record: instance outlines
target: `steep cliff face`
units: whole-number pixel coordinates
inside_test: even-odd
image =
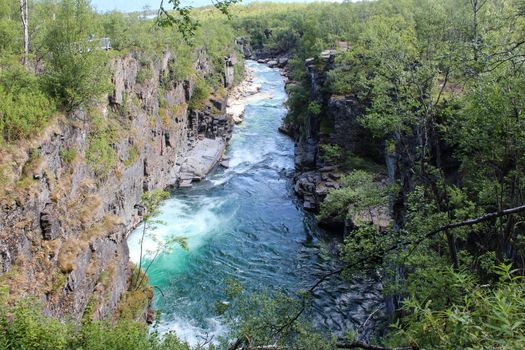
[[[359,120],[366,110],[366,101],[362,101],[351,95],[335,95],[330,92],[329,84],[327,80],[328,72],[336,67],[335,59],[337,52],[333,50],[325,50],[317,58],[310,58],[305,61],[305,68],[308,77],[310,101],[319,107],[317,112],[309,111],[305,124],[295,130],[294,136],[296,140],[295,152],[296,164],[295,191],[303,200],[304,209],[317,212],[321,203],[325,198],[330,190],[340,188],[339,180],[346,174],[354,169],[347,164],[328,164],[320,158],[320,147],[325,144],[339,146],[344,154],[368,161],[380,163],[384,162],[383,142],[374,138],[370,132],[360,124]],[[342,232],[353,227],[353,223],[340,220],[323,220],[320,224],[335,232]]]
[[[94,319],[103,319],[114,313],[122,295],[127,290],[130,271],[127,235],[140,222],[142,213],[141,196],[145,191],[176,185],[180,180],[189,152],[201,143],[214,138],[223,147],[229,139],[233,123],[225,112],[225,90],[221,89],[200,104],[199,110],[188,111],[196,89],[196,80],[175,81],[172,66],[176,59],[169,51],[159,59],[144,61],[131,54],[115,60],[112,65],[114,89],[107,102],[92,109],[79,111],[67,117],[56,117],[51,124],[39,137],[1,152],[2,164],[8,164],[13,186],[4,188],[0,213],[0,282],[9,286],[11,298],[16,298],[23,295],[33,295],[43,300],[47,313],[60,317],[68,316],[80,320],[88,307]],[[198,51],[195,56],[195,68],[200,78],[215,73],[204,51]],[[222,80],[226,89],[234,83],[234,65],[238,64],[234,54],[225,60]]]
[[[320,113],[314,114],[310,114],[304,127],[301,132],[296,132],[295,159],[296,168],[300,170],[310,170],[315,169],[318,165],[318,157],[319,143],[321,140],[321,123],[323,116],[328,114],[327,107],[330,95],[324,88],[326,77],[326,72],[333,68],[335,55],[331,52],[325,52],[316,59],[311,57],[305,61],[305,68],[309,78],[310,92],[310,100],[318,104],[321,108]]]

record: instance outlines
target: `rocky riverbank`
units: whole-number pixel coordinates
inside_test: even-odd
[[[252,69],[246,67],[245,75],[245,79],[240,84],[233,88],[229,94],[228,98],[227,103],[226,113],[233,119],[234,123],[239,124],[243,121],[245,107],[249,101],[250,97],[260,92],[261,86],[254,82],[254,73]]]

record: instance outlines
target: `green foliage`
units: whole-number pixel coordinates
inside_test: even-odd
[[[320,145],[320,159],[324,162],[331,164],[337,164],[341,162],[345,158],[344,155],[344,150],[338,145],[327,144],[324,144]]]
[[[299,292],[294,296],[289,296],[282,292],[270,292],[252,293],[245,290],[239,282],[228,279],[226,292],[228,299],[228,304],[222,304],[219,308],[229,324],[231,331],[227,339],[240,339],[250,347],[265,346],[269,344],[310,350],[327,349],[335,349],[335,340],[321,336],[305,318],[305,311],[310,305],[311,301],[307,293]],[[227,349],[227,344],[223,345]]]
[[[192,96],[189,102],[188,106],[190,110],[198,110],[203,108],[210,94],[210,90],[205,80],[201,78],[197,78],[194,87]]]
[[[4,312],[0,312],[0,333],[4,342],[4,349],[21,349],[36,350],[69,349],[69,345],[72,340],[71,334],[74,329],[72,325],[44,316],[35,305],[39,305],[33,300],[22,300],[11,310],[12,314],[10,318],[6,311],[5,305],[3,305]]]
[[[192,6],[183,6],[180,0],[169,0],[168,3],[172,6],[173,12],[165,8],[161,2],[158,18],[156,20],[156,24],[160,27],[174,26],[180,32],[187,43],[192,43],[197,31],[201,25],[198,19],[191,14]],[[231,15],[229,9],[231,5],[241,2],[243,0],[224,0],[222,1],[213,1],[212,3],[219,11],[230,19],[231,19]]]
[[[111,171],[116,159],[116,151],[113,146],[118,138],[118,130],[115,124],[110,121],[106,120],[99,116],[95,116],[92,121],[92,129],[89,138],[89,144],[85,154],[88,165],[97,173],[97,176],[105,176]]]
[[[149,62],[144,62],[143,64],[141,63],[136,79],[137,83],[141,84],[145,83],[150,80],[153,76],[153,72]]]
[[[410,316],[395,326],[392,339],[414,345],[421,349],[449,349],[453,348],[470,349],[517,349],[525,347],[525,332],[522,315],[525,310],[524,295],[524,283],[521,276],[516,276],[510,265],[499,265],[496,271],[500,278],[498,282],[491,288],[480,286],[472,281],[472,277],[466,272],[448,272],[445,277],[450,279],[451,283],[456,289],[460,289],[462,297],[457,299],[456,303],[451,307],[437,308],[430,301],[417,296],[411,297],[404,302],[403,308]]]
[[[140,151],[137,145],[132,145],[128,151],[128,155],[127,159],[124,160],[124,164],[127,168],[128,167],[132,165],[136,162],[140,155]]]
[[[320,220],[332,217],[336,217],[341,219],[352,218],[353,215],[358,215],[363,213],[363,211],[368,212],[373,208],[379,206],[384,205],[386,201],[384,191],[380,184],[375,181],[373,175],[362,170],[357,170],[352,172],[348,175],[342,178],[341,183],[341,188],[332,190],[328,194],[326,198],[321,205],[319,216]]]
[[[63,162],[67,164],[71,164],[76,159],[77,155],[77,149],[72,147],[70,148],[62,148],[59,153],[59,155]]]
[[[68,112],[80,107],[92,104],[109,91],[109,78],[106,53],[98,48],[98,40],[89,38],[96,32],[94,26],[94,15],[88,2],[84,0],[63,0],[55,19],[52,24],[45,39],[44,44],[49,56],[45,67],[44,80],[47,91],[59,101],[65,107]]]
[[[308,108],[308,112],[313,115],[318,115],[321,111],[321,105],[317,102],[312,101],[312,102],[309,103]]]
[[[136,321],[121,320],[115,323],[111,322],[84,322],[81,326],[69,321],[60,321],[49,316],[45,316],[41,311],[38,303],[30,299],[19,300],[13,308],[3,305],[0,311],[0,348],[8,350],[58,350],[65,349],[100,350],[189,350],[190,348],[187,344],[179,340],[174,334],[170,333],[160,336],[156,332],[150,333],[145,325]]]
[[[2,136],[0,142],[5,141],[9,142],[26,138],[40,131],[41,127],[45,125],[53,112],[55,107],[53,101],[41,90],[39,79],[34,75],[28,72],[20,65],[14,65],[5,70],[0,71],[0,132]]]

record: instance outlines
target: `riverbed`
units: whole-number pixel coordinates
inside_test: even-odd
[[[316,227],[314,217],[304,212],[293,193],[294,153],[294,141],[277,130],[287,112],[285,102],[287,98],[283,78],[278,70],[248,60],[247,65],[254,73],[254,82],[262,87],[260,93],[251,97],[246,106],[243,123],[236,126],[225,156],[229,158],[229,169],[218,167],[209,174],[206,180],[196,184],[191,188],[174,191],[171,198],[162,205],[160,219],[166,223],[157,227],[155,234],[161,241],[171,235],[188,237],[189,251],[177,247],[160,255],[148,272],[150,283],[160,288],[163,294],[155,292],[154,306],[161,312],[160,330],[175,331],[179,337],[193,344],[199,342],[204,335],[221,335],[227,331],[221,318],[216,312],[216,301],[224,300],[224,280],[230,277],[239,280],[249,291],[276,290],[290,292],[300,289],[308,289],[321,276],[340,267],[336,251],[337,241],[328,237]],[[377,282],[360,280],[345,282],[338,277],[328,280],[315,294],[315,307],[309,317],[319,329],[332,331],[339,335],[350,328],[358,328],[382,305],[380,289]],[[138,234],[133,234],[129,240],[131,259],[138,262]]]

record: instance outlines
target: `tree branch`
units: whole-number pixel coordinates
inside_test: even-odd
[[[448,224],[440,227],[426,234],[423,238],[429,238],[440,232],[451,229],[453,229],[465,226],[470,226],[490,220],[496,218],[510,215],[525,211],[525,204],[520,206],[496,212],[489,213],[479,217],[458,222]]]
[[[335,348],[342,349],[354,349],[375,350],[414,350],[417,348],[413,347],[400,347],[392,348],[369,344],[364,342],[354,341],[355,342],[347,343],[338,343]]]

